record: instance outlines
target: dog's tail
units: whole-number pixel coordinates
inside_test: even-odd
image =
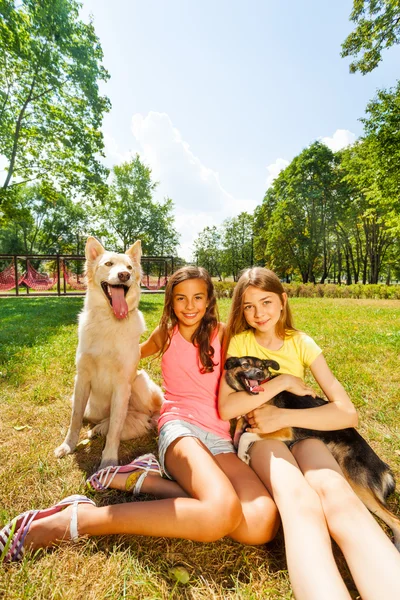
[[[357,495],[371,512],[383,521],[392,529],[394,537],[394,545],[400,553],[400,519],[389,510],[382,500],[381,501],[371,488],[365,487],[350,480],[348,481]]]

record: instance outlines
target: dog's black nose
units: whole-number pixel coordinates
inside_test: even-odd
[[[118,277],[120,281],[124,282],[128,281],[130,277],[130,273],[126,271],[124,272],[120,272],[118,273]]]

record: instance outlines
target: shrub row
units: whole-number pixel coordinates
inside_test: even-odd
[[[236,283],[234,282],[218,281],[214,281],[213,284],[214,284],[214,288],[216,295],[217,298],[232,298],[233,292],[236,285]]]
[[[388,299],[400,299],[400,285],[389,286],[382,284],[354,284],[350,285],[324,284],[311,284],[293,283],[289,284],[283,283],[284,288],[289,297],[312,297],[345,298]],[[216,281],[214,285],[217,298],[232,297],[236,282],[224,282]]]

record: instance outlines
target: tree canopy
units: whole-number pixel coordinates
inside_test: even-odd
[[[107,200],[99,211],[100,223],[99,234],[111,245],[124,251],[135,239],[141,239],[144,252],[151,255],[162,255],[174,253],[179,237],[174,226],[174,219],[172,214],[173,206],[172,200],[167,198],[162,202],[157,202],[152,198],[158,183],[152,181],[151,169],[142,163],[138,154],[136,156],[130,160],[114,167],[112,173],[112,179]]]
[[[350,66],[350,72],[360,71],[364,75],[377,67],[382,58],[382,51],[400,42],[400,0],[354,0],[352,12],[350,18],[356,25],[355,30],[350,33],[342,45],[342,57],[355,57]]]
[[[67,193],[100,196],[104,194],[107,171],[98,159],[103,150],[103,137],[100,129],[104,112],[109,110],[109,100],[99,93],[99,81],[107,81],[108,73],[102,65],[103,53],[92,23],[86,24],[78,19],[80,4],[75,0],[22,0],[17,4],[12,0],[0,0],[0,154],[6,156],[7,168],[1,185],[0,206],[8,200],[8,205],[15,200],[14,188],[22,183],[38,181],[42,186]]]

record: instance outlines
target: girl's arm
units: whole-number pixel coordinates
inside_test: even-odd
[[[146,341],[140,344],[140,348],[141,358],[145,358],[153,355],[159,352],[162,346],[162,342],[161,335],[159,327],[157,327]]]
[[[358,423],[358,416],[355,408],[343,387],[334,376],[327,364],[324,357],[321,353],[315,360],[310,367],[312,374],[329,401],[327,405],[306,409],[282,409],[269,405],[264,406],[252,411],[248,416],[251,427],[250,431],[257,433],[269,433],[285,427],[299,427],[327,431],[356,427]]]
[[[261,385],[265,389],[257,395],[251,395],[246,392],[238,392],[234,390],[226,383],[224,370],[220,383],[218,403],[218,408],[220,416],[223,420],[229,420],[238,416],[246,414],[265,403],[272,398],[284,390],[290,391],[297,395],[301,396],[310,394],[316,396],[315,392],[305,384],[301,378],[286,374],[282,374]]]

